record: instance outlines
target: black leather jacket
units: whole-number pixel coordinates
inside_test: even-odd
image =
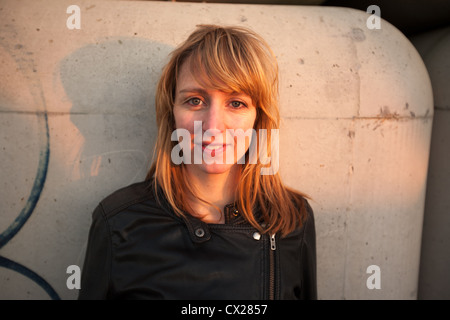
[[[208,224],[189,215],[185,218],[177,217],[160,192],[161,205],[156,201],[151,181],[131,185],[114,193],[102,201],[94,212],[82,274],[79,299],[258,299],[317,299],[315,229],[313,213],[308,204],[308,218],[301,228],[282,238],[278,235],[261,234],[242,218],[232,204],[225,206],[225,224]]]

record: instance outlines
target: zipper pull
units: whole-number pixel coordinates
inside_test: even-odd
[[[271,250],[274,250],[272,251],[276,250],[276,242],[275,238],[276,234],[272,234],[270,237],[270,240]]]

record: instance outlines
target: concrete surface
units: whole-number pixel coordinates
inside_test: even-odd
[[[92,210],[102,198],[118,188],[143,179],[150,160],[155,132],[153,101],[155,83],[171,49],[186,38],[198,23],[236,24],[251,27],[268,41],[279,59],[281,79],[280,171],[286,183],[310,195],[316,217],[318,264],[318,290],[320,299],[413,299],[417,297],[421,236],[433,110],[433,97],[428,73],[418,53],[406,37],[384,20],[380,29],[367,29],[366,21],[370,15],[362,11],[331,7],[215,4],[129,1],[76,1],[81,9],[81,28],[72,30],[65,26],[70,15],[65,11],[74,1],[22,1],[2,0],[0,5],[0,159],[2,166],[0,174],[1,213],[0,220],[0,299],[75,299],[78,290],[66,287],[68,265],[82,266]],[[381,289],[369,289],[367,267],[379,265]]]
[[[444,28],[414,36],[411,40],[423,58],[430,75],[433,89],[435,114],[432,133],[432,137],[425,209],[419,283],[419,299],[450,299],[450,277],[449,273],[450,267],[450,199],[449,195],[450,185],[450,66],[449,58],[450,54],[450,28]]]

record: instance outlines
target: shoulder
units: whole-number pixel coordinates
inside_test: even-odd
[[[100,201],[99,206],[107,217],[110,217],[136,204],[144,202],[151,202],[156,200],[154,189],[154,184],[150,181],[145,181],[132,184],[117,190],[106,197]]]
[[[300,217],[301,225],[308,229],[308,225],[313,228],[315,228],[314,213],[309,201],[310,197],[307,195],[296,190],[291,188],[287,188],[287,191]]]
[[[290,197],[297,207],[297,208],[301,210],[305,210],[308,214],[308,215],[312,215],[313,214],[313,210],[308,200],[310,198],[309,196],[291,188],[287,188],[287,191]]]

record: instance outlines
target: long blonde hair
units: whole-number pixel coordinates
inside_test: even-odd
[[[254,128],[256,132],[261,129],[267,129],[267,149],[271,150],[271,129],[279,129],[280,119],[278,101],[278,66],[275,56],[266,42],[257,34],[246,28],[233,26],[229,27],[210,25],[199,25],[195,31],[179,46],[172,52],[170,60],[164,68],[157,88],[155,102],[158,134],[154,152],[154,159],[146,178],[156,180],[155,188],[160,187],[175,213],[181,216],[190,210],[187,200],[189,193],[195,195],[195,188],[188,182],[184,163],[176,166],[171,160],[171,152],[176,142],[171,141],[171,135],[174,128],[174,119],[173,110],[177,77],[182,64],[189,62],[191,71],[197,79],[204,79],[210,87],[227,92],[243,92],[251,97],[257,111]],[[261,175],[261,168],[265,166],[259,161],[255,164],[246,161],[240,165],[240,176],[235,195],[235,202],[239,211],[249,223],[262,232],[274,233],[279,232],[286,235],[302,224],[306,216],[305,195],[283,185],[279,174]],[[259,224],[253,213],[256,207],[260,208],[265,228]]]

